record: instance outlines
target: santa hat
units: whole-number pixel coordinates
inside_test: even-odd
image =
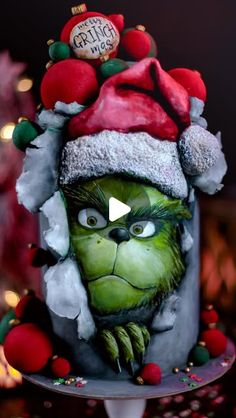
[[[26,150],[26,156],[22,174],[17,183],[18,198],[28,209],[34,212],[39,210],[46,200],[50,198],[59,186],[106,175],[122,175],[152,184],[164,193],[172,197],[185,199],[193,185],[212,195],[222,187],[221,182],[227,168],[219,135],[215,136],[206,130],[206,121],[201,116],[204,106],[203,100],[188,95],[193,93],[194,78],[200,76],[194,71],[182,85],[162,69],[158,61],[153,58],[147,58],[121,73],[113,76],[102,85],[98,99],[90,106],[85,108],[77,103],[65,104],[57,101],[54,110],[44,110],[40,113],[38,122],[45,132],[36,138]],[[68,141],[64,146],[65,126],[68,126]],[[191,89],[187,88],[190,81]]]
[[[182,199],[188,196],[189,186],[189,177],[201,175],[216,163],[221,154],[221,146],[217,138],[201,127],[196,125],[191,125],[191,116],[190,99],[188,91],[170,75],[162,69],[159,62],[154,58],[147,58],[136,64],[129,69],[112,77],[105,82],[95,103],[71,119],[68,128],[70,139],[63,150],[60,180],[62,185],[112,174],[119,174],[138,179],[150,183],[169,196]]]

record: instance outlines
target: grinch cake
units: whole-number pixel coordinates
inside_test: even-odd
[[[199,271],[199,220],[195,188],[212,195],[221,189],[226,164],[222,149],[220,134],[214,135],[207,130],[207,121],[202,115],[206,98],[206,87],[199,72],[181,67],[165,71],[157,58],[157,48],[153,39],[143,26],[125,29],[123,15],[106,15],[90,11],[83,4],[72,8],[73,17],[65,24],[59,41],[48,40],[50,60],[41,84],[42,109],[38,113],[37,122],[22,120],[14,130],[14,144],[25,152],[24,168],[16,186],[19,201],[30,211],[40,213],[42,248],[32,246],[29,252],[33,265],[44,266],[42,284],[45,304],[30,293],[22,298],[11,317],[11,328],[3,326],[5,356],[12,365],[25,373],[48,372],[48,366],[52,376],[64,377],[71,373],[102,379],[119,380],[139,375],[138,382],[160,383],[161,377],[186,366],[190,359],[198,366],[225,352],[227,340],[223,333],[215,327],[219,317],[211,305],[202,311],[201,318],[204,330],[200,332]],[[114,201],[127,210],[114,216]]]

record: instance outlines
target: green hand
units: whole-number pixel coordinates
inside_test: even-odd
[[[142,363],[145,352],[145,349],[148,344],[150,340],[150,335],[147,329],[144,325],[139,325],[133,322],[131,322],[123,326],[115,326],[113,330],[103,329],[100,333],[100,340],[108,358],[111,363],[116,365],[116,369],[121,373],[120,362],[120,357],[123,359],[131,375],[135,374],[134,373],[134,368],[133,364],[134,360]]]

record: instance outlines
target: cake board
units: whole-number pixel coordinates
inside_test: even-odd
[[[104,404],[109,417],[112,418],[141,418],[145,409],[146,399],[159,398],[167,396],[171,396],[197,389],[213,382],[221,377],[231,369],[235,359],[235,345],[229,338],[225,353],[215,359],[211,359],[208,363],[200,367],[193,367],[188,375],[181,371],[177,374],[172,374],[163,378],[161,385],[153,386],[144,385],[142,386],[136,385],[131,381],[114,381],[88,378],[87,383],[84,387],[80,388],[70,385],[55,385],[51,378],[39,374],[23,375],[26,380],[45,389],[57,392],[61,394],[83,398],[98,399],[104,400]]]

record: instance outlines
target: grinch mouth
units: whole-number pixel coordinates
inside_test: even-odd
[[[112,274],[110,275],[100,276],[96,278],[87,280],[89,283],[93,282],[97,282],[100,280],[104,281],[108,281],[112,279],[112,280],[116,280],[119,282],[123,282],[126,284],[127,284],[133,288],[142,291],[146,291],[156,289],[156,286],[143,287],[139,287],[135,286],[132,284],[126,279],[117,275],[112,275]]]

